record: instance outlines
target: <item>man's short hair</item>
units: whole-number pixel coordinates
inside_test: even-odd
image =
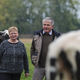
[[[42,20],[42,24],[43,22],[49,20],[47,21],[51,21],[52,27],[54,24],[54,20],[50,17],[46,17]]]

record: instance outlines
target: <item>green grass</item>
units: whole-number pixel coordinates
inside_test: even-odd
[[[30,73],[29,71],[29,76],[26,78],[23,71],[23,74],[22,72],[21,79],[19,80],[32,80],[32,78],[34,67],[31,62],[30,53],[30,51],[31,43],[24,43],[26,48],[28,59],[29,65],[29,69]]]
[[[29,66],[29,75],[26,79],[24,72],[22,73],[21,78],[20,80],[32,80],[33,70],[34,72],[34,67],[31,62],[30,51],[32,39],[21,39],[21,40],[24,44],[26,48],[28,58]],[[42,80],[45,80],[45,76],[44,79]]]

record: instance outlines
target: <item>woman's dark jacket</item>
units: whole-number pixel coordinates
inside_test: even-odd
[[[23,70],[24,69],[26,74],[26,71],[28,73],[29,72],[28,65],[28,60],[26,52],[26,50],[23,43],[19,41],[18,43],[11,43],[7,41],[9,40],[6,40],[2,42],[0,46],[0,73],[21,73]]]

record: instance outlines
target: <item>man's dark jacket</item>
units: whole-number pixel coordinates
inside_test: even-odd
[[[41,31],[38,31],[34,33],[31,47],[31,58],[33,65],[38,66],[38,64],[40,56],[42,43],[43,31],[44,30],[39,30]],[[61,34],[57,32],[52,29],[52,32],[53,40],[57,39],[60,35]]]

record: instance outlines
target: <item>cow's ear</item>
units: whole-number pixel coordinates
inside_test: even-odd
[[[80,51],[76,51],[76,58],[77,70],[76,74],[77,78],[77,80],[80,80]]]
[[[59,56],[62,60],[65,67],[66,68],[71,71],[72,71],[72,66],[69,60],[68,59],[67,52],[62,49],[60,52]]]
[[[76,51],[76,58],[77,68],[80,68],[80,51]]]
[[[55,58],[51,58],[50,60],[50,64],[51,66],[55,66],[56,62],[56,59]]]
[[[62,49],[59,54],[59,56],[62,60],[63,59],[67,57],[66,55],[66,52]]]

